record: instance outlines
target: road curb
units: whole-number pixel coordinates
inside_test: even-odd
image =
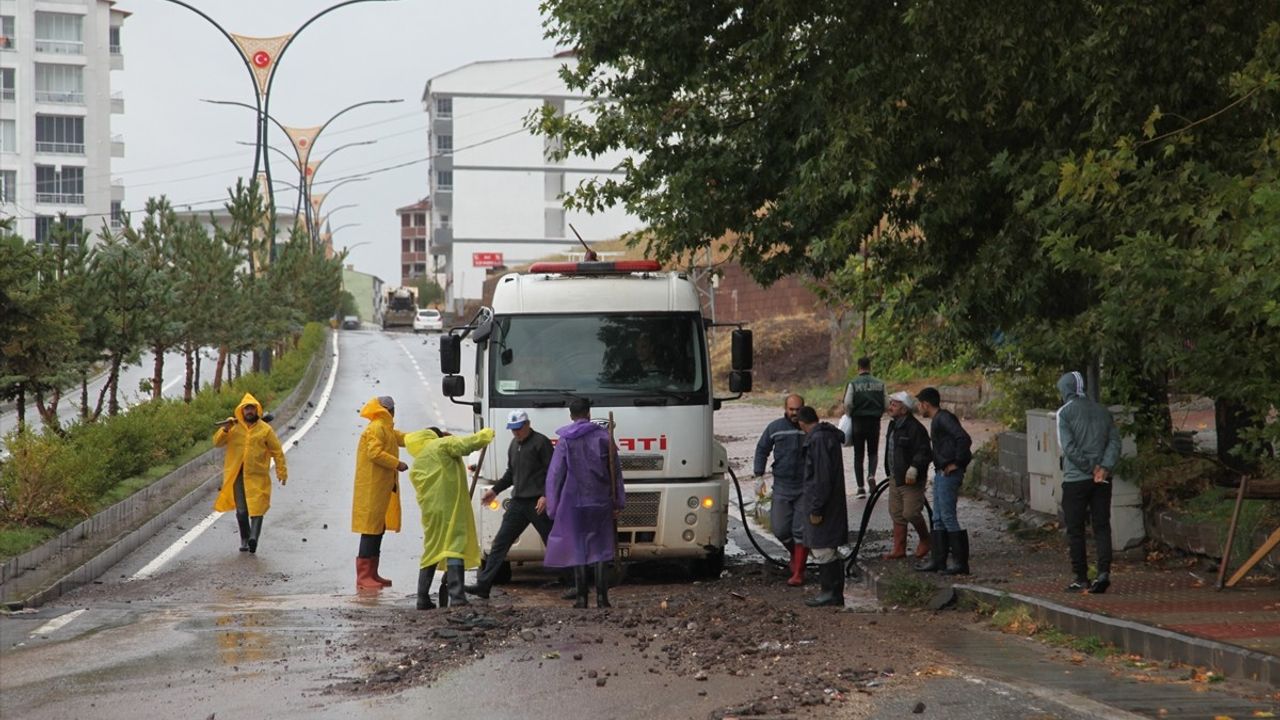
[[[147,487],[96,514],[36,548],[6,561],[0,568],[0,602],[8,610],[37,606],[55,599],[75,588],[92,582],[178,517],[214,492],[221,484],[221,450],[215,448],[198,456]],[[320,381],[333,363],[333,330],[326,330],[325,342],[310,361],[298,386],[276,406],[273,425],[279,428],[287,427],[304,416],[315,396],[324,389]]]
[[[1011,603],[1027,607],[1036,619],[1052,625],[1065,633],[1081,637],[1095,636],[1128,652],[1162,662],[1176,662],[1209,668],[1225,676],[1280,686],[1280,658],[1238,646],[1179,633],[1133,621],[1082,610],[1040,598],[972,584],[954,584],[954,589],[962,600],[1007,604]],[[883,604],[886,588],[880,575],[859,561],[857,566],[867,584]]]

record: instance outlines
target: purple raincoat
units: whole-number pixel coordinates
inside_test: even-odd
[[[551,567],[569,567],[613,560],[616,537],[612,511],[624,508],[625,498],[621,469],[615,460],[615,492],[612,497],[608,477],[608,455],[610,451],[610,438],[606,429],[585,418],[557,430],[558,440],[548,469],[546,489],[547,513],[554,523],[546,544],[544,565]]]

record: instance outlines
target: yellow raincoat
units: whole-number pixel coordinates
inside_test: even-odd
[[[257,406],[260,417],[263,412],[262,406],[253,395],[246,393],[236,408],[234,414],[237,422],[214,432],[213,441],[215,447],[227,447],[224,459],[223,482],[214,506],[215,512],[235,511],[234,482],[243,466],[245,497],[249,516],[262,516],[269,509],[272,488],[269,473],[271,461],[275,460],[276,474],[282,486],[286,484],[288,474],[284,453],[277,435],[268,423],[260,419],[251,426],[245,422],[243,412],[247,405]]]
[[[468,493],[467,474],[463,457],[489,444],[494,438],[494,429],[486,428],[472,435],[438,437],[430,430],[416,431],[405,436],[406,446],[413,458],[410,475],[421,511],[424,539],[420,569],[435,565],[444,570],[447,558],[461,558],[466,568],[479,567],[481,555]]]
[[[357,452],[352,511],[352,531],[361,534],[377,535],[389,531],[399,532],[401,528],[401,509],[398,490],[399,447],[404,446],[404,433],[394,429],[392,415],[374,397],[366,403],[359,414],[370,421],[360,438]]]

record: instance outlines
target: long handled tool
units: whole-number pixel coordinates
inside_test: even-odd
[[[481,450],[479,458],[476,464],[475,464],[469,489],[469,498],[473,498],[479,475],[481,472],[488,447],[486,444]]]
[[[617,488],[616,484],[617,470],[617,462],[614,433],[615,427],[613,411],[609,411],[608,420],[609,442],[608,455],[608,469],[609,475],[608,480],[610,489],[612,526],[613,530],[614,547],[613,560],[616,573],[619,560],[619,549],[617,540],[618,534],[618,520],[616,507],[617,503]]]

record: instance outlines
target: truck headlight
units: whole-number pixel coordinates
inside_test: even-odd
[[[695,496],[692,496],[688,498],[687,504],[690,509],[694,509],[698,507],[699,503],[699,499]]]
[[[686,524],[691,526],[696,524],[698,520],[697,514],[693,513],[688,513],[685,517]]]

